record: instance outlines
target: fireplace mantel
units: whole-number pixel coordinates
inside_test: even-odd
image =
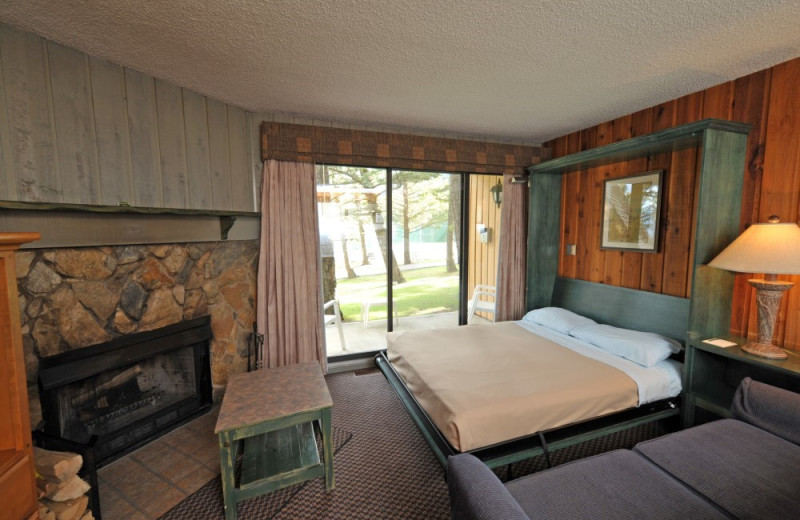
[[[0,201],[0,231],[34,230],[41,233],[43,239],[22,248],[80,247],[122,245],[204,242],[227,240],[257,240],[259,235],[260,213],[250,212],[115,206]]]

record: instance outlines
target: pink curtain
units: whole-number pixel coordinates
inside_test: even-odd
[[[526,313],[525,300],[527,257],[527,204],[528,194],[527,183],[512,184],[513,175],[505,174],[503,180],[503,188],[501,212],[501,232],[498,259],[496,312],[495,321],[519,320]]]
[[[257,331],[263,335],[263,367],[268,368],[318,360],[326,373],[326,355],[322,322],[321,272],[315,176],[313,164],[269,160],[264,162],[261,199],[261,232],[257,295]]]

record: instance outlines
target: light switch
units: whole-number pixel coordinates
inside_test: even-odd
[[[575,256],[576,254],[576,244],[567,244],[566,247],[566,255],[571,256]]]

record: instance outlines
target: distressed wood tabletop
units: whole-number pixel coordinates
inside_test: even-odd
[[[306,412],[332,406],[332,401],[318,361],[260,370],[233,375],[229,380],[214,433],[236,429],[269,421],[299,413]]]

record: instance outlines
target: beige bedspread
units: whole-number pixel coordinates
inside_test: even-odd
[[[638,390],[635,382],[622,371],[582,355],[534,334],[511,322],[488,325],[475,325],[443,329],[395,332],[387,335],[388,359],[433,421],[449,442],[459,451],[468,451],[633,407],[638,404]]]

